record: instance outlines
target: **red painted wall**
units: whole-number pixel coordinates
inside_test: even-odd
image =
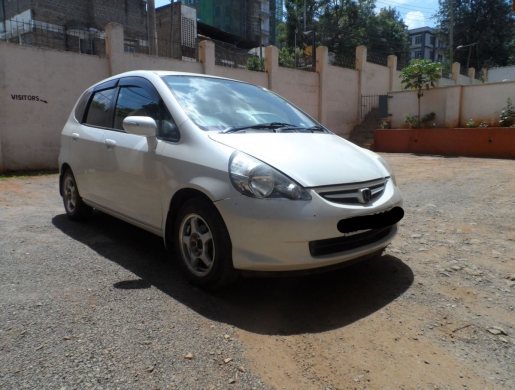
[[[373,149],[377,152],[434,154],[452,156],[507,158],[515,158],[515,128],[466,128],[452,129],[444,128],[442,129],[415,129],[407,130],[401,129],[397,130],[391,129],[375,131]]]

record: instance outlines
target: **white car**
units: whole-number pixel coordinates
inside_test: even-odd
[[[398,221],[403,217],[402,200],[392,169],[379,155],[359,147],[335,135],[297,107],[267,89],[246,83],[212,76],[162,71],[135,71],[108,78],[85,91],[75,106],[62,132],[60,156],[60,191],[67,215],[74,220],[88,217],[95,208],[163,237],[166,247],[175,249],[176,256],[190,280],[199,285],[214,288],[229,284],[241,274],[270,273],[285,274],[289,271],[314,271],[330,269],[380,254],[396,235]]]

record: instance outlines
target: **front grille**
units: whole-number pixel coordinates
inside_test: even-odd
[[[322,240],[313,241],[309,242],[309,247],[311,256],[316,257],[350,250],[374,243],[386,237],[391,231],[393,227],[391,227],[370,230],[365,232],[354,235]]]
[[[377,199],[383,194],[388,178],[371,181],[337,186],[323,187],[314,190],[325,199],[331,202],[343,204],[359,204],[360,202],[359,190],[365,188],[370,189],[372,195],[371,199],[368,203],[372,202]]]

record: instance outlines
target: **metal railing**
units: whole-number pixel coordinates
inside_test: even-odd
[[[465,69],[460,66],[460,74],[465,76],[469,76],[468,75],[467,69]]]
[[[388,62],[387,56],[384,56],[383,54],[371,52],[372,51],[367,51],[367,62],[368,62],[384,66],[387,66]]]
[[[202,37],[201,40],[208,40],[214,43],[215,47],[215,64],[219,66],[259,71],[264,71],[264,58],[265,48],[258,49],[255,53],[248,49],[241,48],[231,44],[210,38]],[[261,52],[263,56],[260,60]]]
[[[161,57],[168,58],[181,59],[196,62],[198,59],[198,53],[196,45],[192,47],[185,45],[180,45],[178,41],[172,42],[170,38],[165,38],[158,33],[156,49],[157,51],[156,56]],[[124,50],[131,53],[149,55],[151,54],[150,43],[146,34],[138,36],[133,34],[127,34],[124,38]]]
[[[356,60],[355,56],[344,57],[342,56],[337,56],[332,63],[333,66],[341,67],[351,69],[356,69]]]
[[[28,21],[8,20],[5,23],[5,32],[0,33],[0,41],[23,45],[73,52],[104,57],[106,56],[105,36],[104,32],[89,28],[61,26],[33,20]]]

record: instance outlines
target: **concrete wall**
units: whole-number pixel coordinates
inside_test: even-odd
[[[475,121],[477,126],[482,121],[486,122],[489,126],[499,126],[499,120],[500,112],[505,104],[508,97],[511,97],[513,103],[515,100],[515,81],[510,82],[498,83],[492,83],[468,86],[463,88],[461,99],[462,103],[460,121],[463,127],[471,118]]]
[[[505,81],[503,80],[510,81],[515,81],[515,66],[507,66],[509,67],[496,68],[488,69],[488,74],[487,79],[489,83],[500,82]]]
[[[201,42],[198,50],[200,63],[124,52],[124,31],[121,25],[110,22],[105,29],[107,58],[18,45],[0,42],[0,131],[0,171],[56,168],[60,144],[60,133],[75,103],[83,91],[93,84],[112,75],[138,69],[179,71],[227,77],[267,87],[288,99],[340,136],[348,138],[352,130],[360,121],[360,95],[365,94],[386,94],[397,81],[396,61],[389,57],[389,67],[366,63],[366,48],[360,46],[361,61],[357,70],[329,66],[327,48],[318,47],[316,72],[312,72],[278,67],[278,48],[271,46],[266,48],[266,73],[216,66],[214,43],[207,41]]]
[[[437,127],[466,127],[466,123],[471,120],[475,121],[476,126],[485,121],[489,126],[498,126],[500,112],[505,104],[508,97],[515,101],[515,82],[440,87],[424,91],[424,95],[421,99],[421,116],[435,111],[436,117],[434,122]],[[416,91],[389,92],[392,97],[389,101],[389,111],[391,115],[391,128],[409,128],[404,122],[404,114],[408,113],[412,115],[417,115],[417,100]]]
[[[57,158],[60,145],[60,132],[80,94],[91,85],[109,76],[108,59],[68,52],[53,51],[4,43],[0,44],[0,171],[57,168]]]

